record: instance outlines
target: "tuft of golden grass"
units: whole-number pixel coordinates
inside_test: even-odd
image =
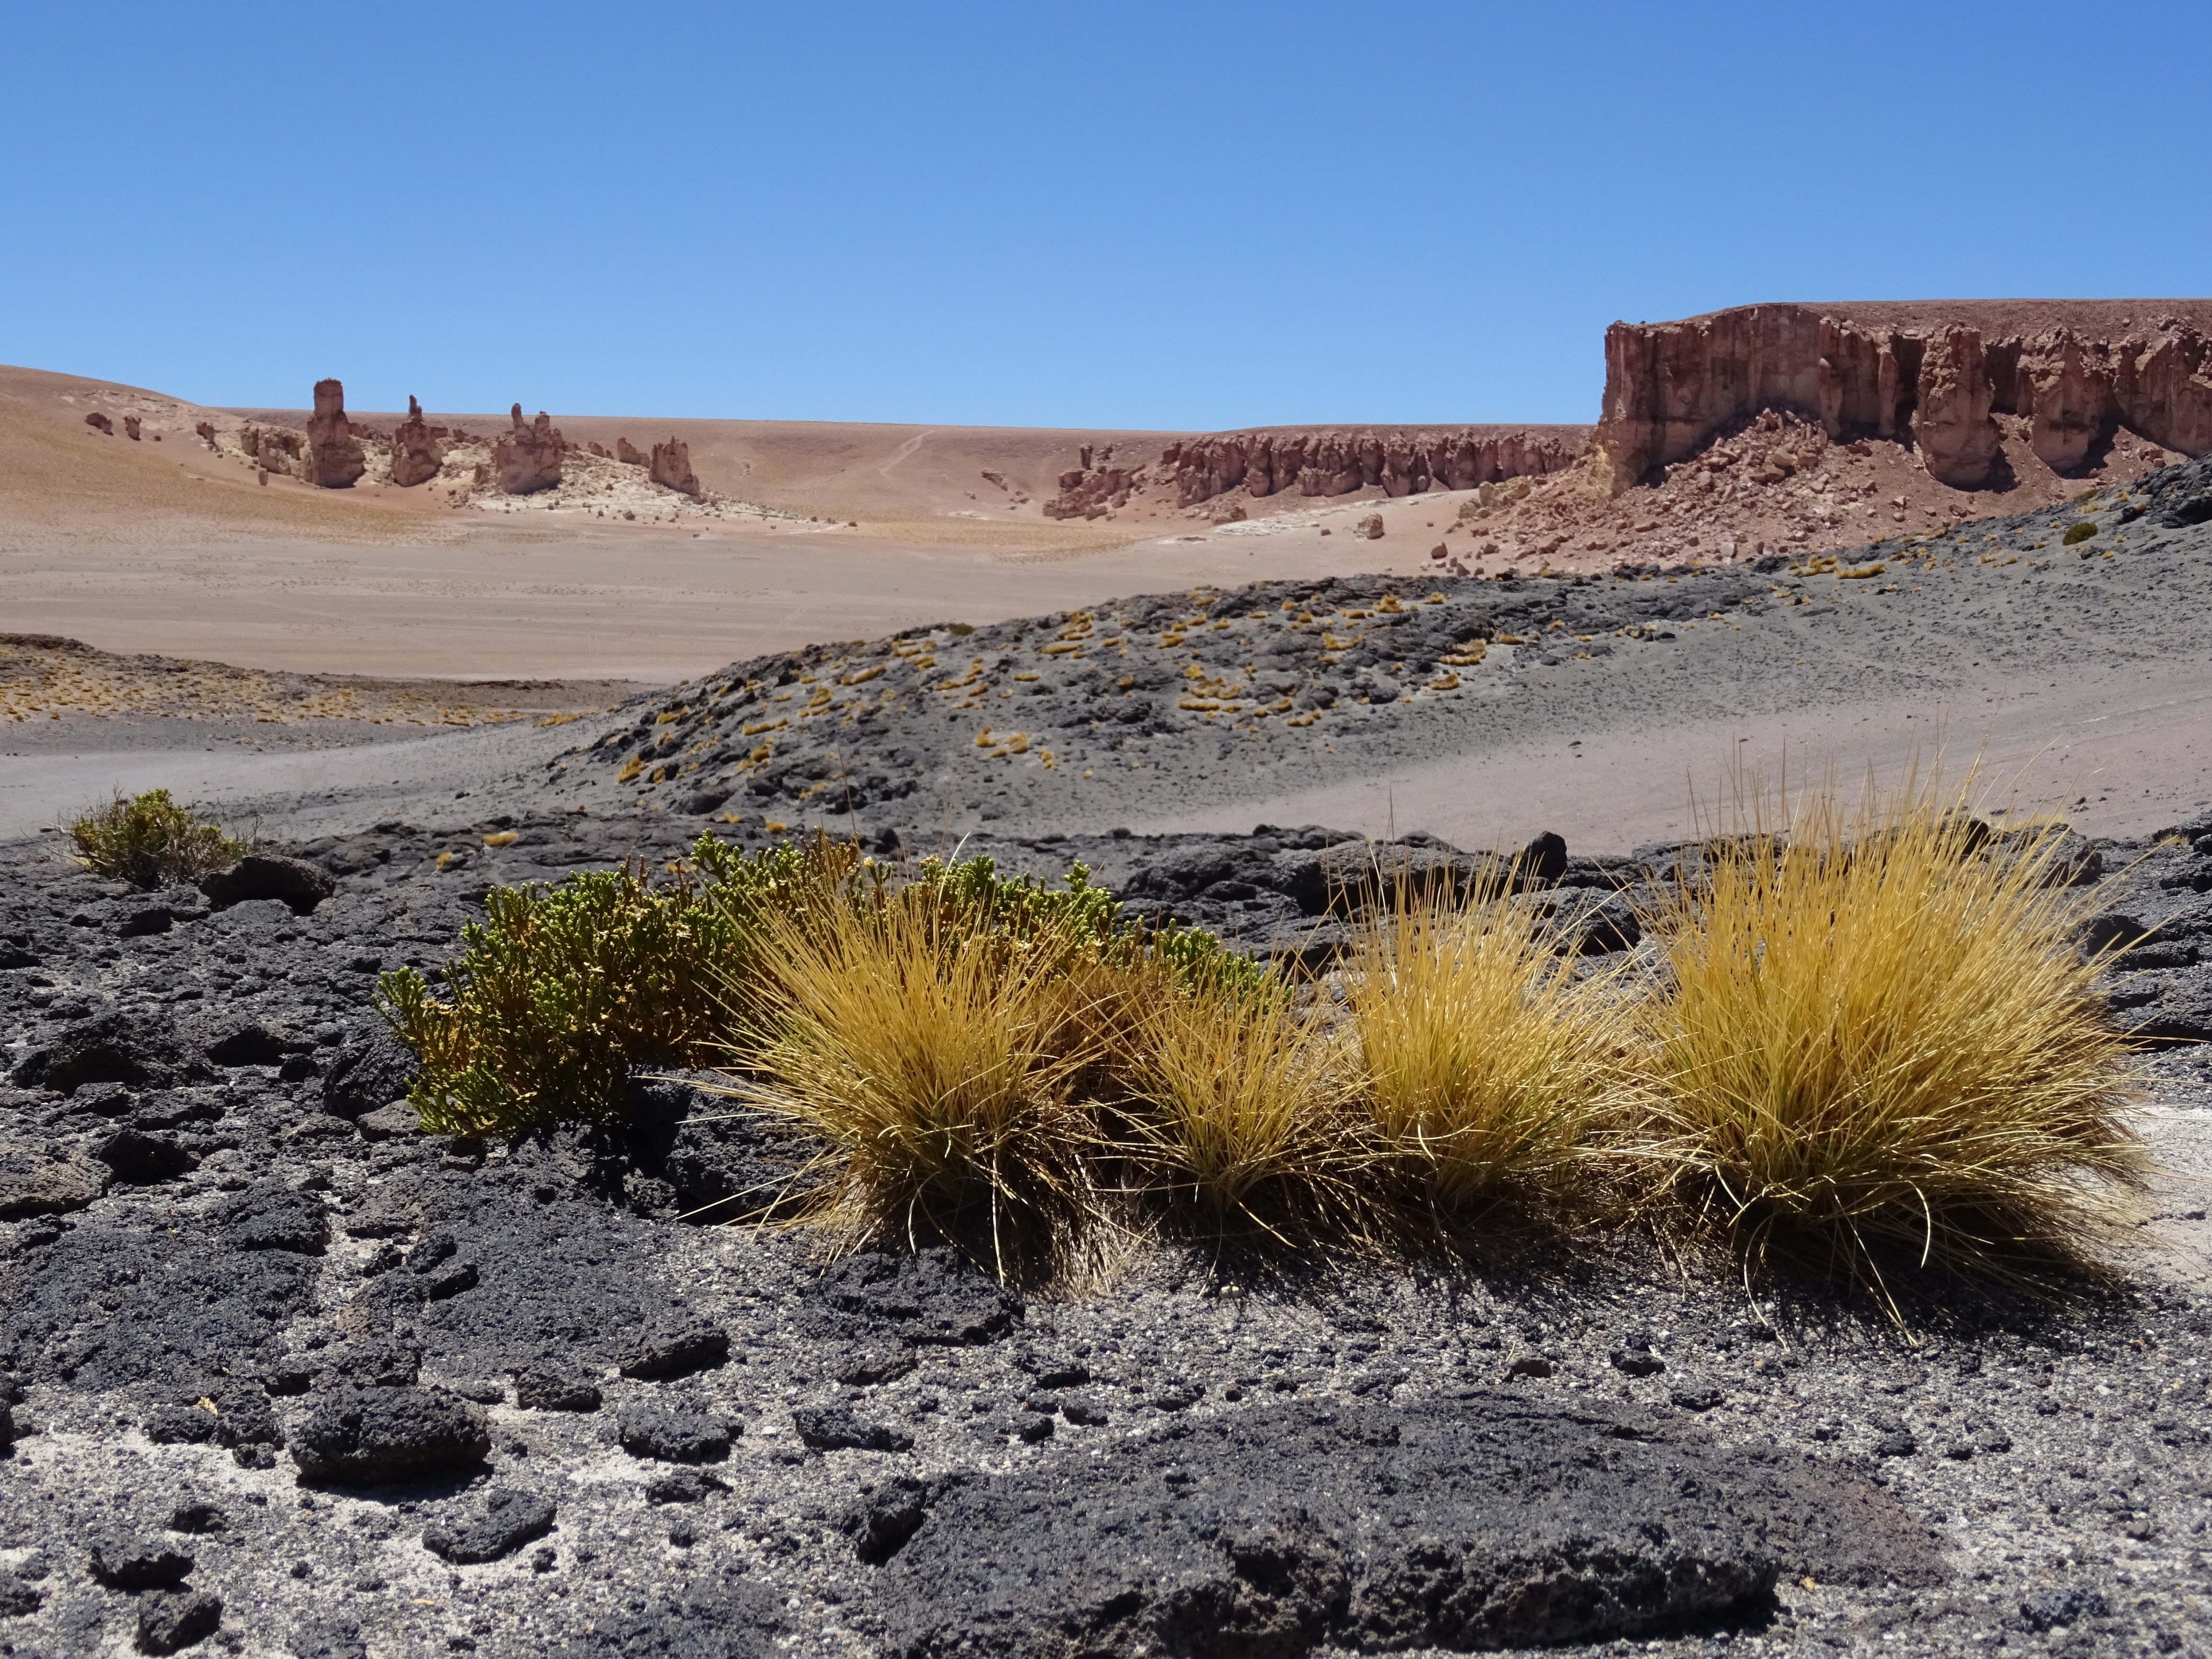
[[[1595,1156],[1643,1113],[1648,1092],[1627,1060],[1637,1042],[1637,1024],[1618,966],[1579,977],[1534,904],[1514,899],[1510,872],[1503,868],[1478,881],[1462,908],[1449,891],[1400,882],[1389,904],[1358,925],[1345,980],[1360,1059],[1363,1103],[1377,1152],[1435,1214],[1462,1211],[1513,1188],[1556,1188],[1589,1168]]]
[[[824,1183],[812,1217],[850,1244],[985,1237],[1002,1273],[1061,1250],[1085,1218],[1093,1116],[1076,1085],[1104,1053],[1081,976],[1067,974],[1063,953],[974,929],[920,885],[768,916],[747,997],[757,1039],[738,1048],[730,1091],[821,1139]]]
[[[2006,1273],[2024,1261],[2087,1266],[2149,1165],[2126,1115],[2133,1097],[2124,1035],[2112,1025],[2072,937],[2091,901],[2057,882],[2057,836],[2046,827],[1996,839],[1968,811],[1965,791],[1950,796],[1913,778],[1886,801],[1869,786],[1856,811],[1846,811],[1832,784],[1800,798],[1785,835],[1764,830],[1754,801],[1748,831],[1714,845],[1701,872],[1646,920],[1660,938],[1668,992],[1647,1006],[1658,1067],[1660,1146],[1701,1202],[1762,1249],[1777,1244],[1810,1249],[1881,1290],[1884,1262],[1901,1259]]]
[[[1182,990],[1162,975],[1158,991],[1127,1030],[1128,1133],[1150,1198],[1171,1206],[1191,1202],[1211,1226],[1240,1219],[1281,1237],[1284,1226],[1343,1222],[1356,1207],[1354,1180],[1364,1158],[1353,1104],[1358,1091],[1356,1058],[1320,1003],[1303,1006],[1279,983],[1257,988],[1206,984]]]

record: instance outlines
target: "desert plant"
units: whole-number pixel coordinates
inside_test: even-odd
[[[2098,526],[2093,521],[2082,520],[2070,526],[2062,536],[2062,545],[2073,546],[2094,538],[2098,532]]]
[[[984,1238],[1001,1272],[1061,1249],[1086,1218],[1085,1156],[1091,1147],[1092,1115],[1077,1085],[1103,1049],[1066,939],[1024,938],[976,923],[927,884],[864,893],[860,902],[766,915],[750,1002],[756,1036],[736,1048],[729,1092],[800,1127],[823,1142],[821,1195],[811,1214],[848,1243]]]
[[[173,802],[167,788],[155,788],[126,799],[120,797],[74,820],[68,829],[80,864],[94,872],[149,889],[198,878],[237,861],[250,849],[246,842],[228,836],[216,825],[196,820],[187,810]]]
[[[2004,1272],[2029,1256],[2079,1261],[2118,1213],[2117,1196],[2144,1176],[2146,1155],[2127,1121],[2126,1044],[2091,988],[2098,963],[2083,960],[2072,941],[2087,901],[2051,881],[2055,834],[1994,842],[1966,805],[1912,779],[1886,801],[1870,787],[1855,814],[1826,787],[1800,799],[1786,836],[1758,829],[1714,848],[1696,877],[1651,916],[1672,990],[1650,1006],[1667,1151],[1687,1186],[1756,1249],[1784,1243],[1807,1248],[1881,1286],[1884,1261],[1936,1260]]]
[[[419,972],[405,967],[381,977],[377,997],[386,1017],[422,1062],[409,1095],[427,1131],[447,1133],[510,1133],[554,1120],[605,1117],[618,1109],[628,1070],[635,1064],[690,1064],[724,1029],[723,986],[738,967],[747,940],[735,907],[717,902],[684,872],[656,888],[642,865],[577,875],[559,884],[492,889],[484,921],[465,927],[461,953],[444,975],[447,999],[436,999]]]
[[[1512,896],[1512,872],[1502,866],[1461,896],[1401,881],[1388,904],[1358,925],[1345,981],[1361,1060],[1363,1103],[1377,1151],[1431,1214],[1442,1219],[1509,1188],[1552,1185],[1592,1161],[1601,1136],[1627,1127],[1643,1105],[1644,1093],[1629,1061],[1636,1043],[1635,1022],[1618,969],[1579,975],[1532,902]]]
[[[1357,1221],[1357,1178],[1363,1152],[1352,1105],[1356,1091],[1356,1059],[1318,1002],[1304,1006],[1290,994],[1253,994],[1213,983],[1185,989],[1164,972],[1143,1010],[1120,1038],[1126,1046],[1126,1100],[1118,1116],[1124,1150],[1134,1155],[1146,1194],[1178,1222],[1195,1218],[1211,1231],[1235,1221],[1285,1237],[1285,1227]]]

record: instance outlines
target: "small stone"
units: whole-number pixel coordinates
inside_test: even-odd
[[[164,1539],[112,1538],[95,1542],[89,1550],[88,1566],[94,1578],[110,1588],[132,1591],[173,1586],[180,1583],[194,1567],[194,1556]]]
[[[725,1420],[700,1413],[670,1411],[651,1407],[625,1408],[617,1418],[617,1437],[623,1449],[637,1457],[684,1463],[718,1462],[727,1456],[732,1440],[732,1427]]]
[[[1095,1398],[1079,1395],[1062,1396],[1060,1404],[1060,1415],[1069,1423],[1082,1426],[1105,1426],[1109,1421],[1109,1413]]]
[[[136,1643],[142,1652],[167,1656],[214,1634],[220,1628],[222,1609],[222,1600],[210,1592],[196,1591],[156,1593],[145,1597],[139,1602]]]
[[[249,900],[281,900],[296,914],[307,914],[336,890],[336,879],[319,866],[292,857],[251,854],[229,868],[204,877],[198,886],[214,908],[221,910]]]
[[[632,1340],[618,1358],[618,1368],[622,1376],[640,1380],[663,1380],[722,1364],[727,1358],[730,1344],[726,1332],[702,1320],[653,1328]]]
[[[912,1449],[914,1437],[890,1425],[866,1424],[852,1413],[839,1407],[802,1407],[793,1411],[793,1421],[801,1440],[806,1446],[822,1450],[848,1449],[898,1454]]]
[[[871,1386],[895,1380],[915,1370],[917,1358],[911,1347],[866,1345],[848,1351],[833,1364],[831,1374],[836,1382],[848,1387]]]
[[[291,1443],[293,1458],[307,1478],[368,1482],[386,1480],[428,1469],[456,1467],[480,1462],[490,1449],[489,1436],[481,1409],[439,1389],[414,1387],[340,1389],[318,1404]]]
[[[1206,1389],[1203,1384],[1180,1378],[1171,1378],[1164,1381],[1150,1391],[1148,1399],[1154,1408],[1164,1413],[1175,1413],[1188,1410],[1203,1398]]]
[[[1057,1430],[1054,1417],[1048,1414],[1030,1413],[1018,1418],[1014,1431],[1018,1438],[1026,1443],[1035,1444],[1052,1437]]]
[[[477,1564],[501,1559],[551,1529],[556,1517],[556,1504],[541,1496],[501,1488],[487,1494],[483,1512],[465,1521],[428,1528],[422,1536],[425,1547],[442,1559],[458,1565]]]
[[[1906,1457],[1915,1455],[1918,1449],[1917,1439],[1909,1430],[1900,1429],[1882,1434],[1875,1443],[1874,1450],[1878,1456],[1887,1458]]]
[[[1555,1373],[1552,1360],[1539,1355],[1522,1355],[1510,1361],[1507,1368],[1508,1378],[1527,1377],[1548,1378]]]
[[[1683,1410],[1702,1413],[1717,1408],[1723,1402],[1724,1395],[1721,1389],[1712,1387],[1680,1388],[1671,1391],[1669,1397],[1674,1405]]]
[[[647,1501],[656,1504],[690,1504],[702,1501],[709,1495],[727,1491],[727,1484],[700,1469],[684,1468],[655,1474],[647,1483],[646,1492]]]
[[[536,1410],[585,1412],[596,1411],[601,1407],[603,1396],[599,1387],[579,1370],[556,1364],[539,1362],[515,1374],[515,1396],[517,1407]]]
[[[420,1131],[420,1115],[412,1106],[404,1100],[392,1102],[386,1105],[363,1114],[356,1120],[356,1126],[364,1138],[371,1141],[379,1141],[396,1137],[415,1134]]]
[[[191,1534],[204,1534],[228,1530],[228,1516],[220,1507],[206,1500],[187,1499],[173,1506],[165,1526],[168,1530]]]

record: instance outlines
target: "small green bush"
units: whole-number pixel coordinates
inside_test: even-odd
[[[2076,523],[2068,528],[2062,538],[2062,545],[2072,546],[2096,537],[2098,527],[2094,522],[2084,520]]]
[[[157,787],[127,800],[120,797],[71,823],[69,832],[77,849],[77,860],[89,870],[149,889],[193,879],[237,861],[249,849],[245,842],[230,836],[216,825],[195,820],[187,810],[173,803],[167,790]]]
[[[989,859],[924,862],[910,874],[864,859],[855,847],[819,836],[750,854],[704,835],[688,861],[656,878],[641,865],[489,893],[485,921],[468,927],[440,997],[413,968],[384,975],[377,989],[380,1011],[422,1063],[410,1097],[428,1132],[508,1134],[550,1121],[602,1120],[620,1115],[625,1076],[634,1066],[706,1066],[749,1038],[762,978],[754,956],[772,917],[785,934],[819,935],[835,910],[860,918],[883,915],[888,894],[909,890],[936,920],[932,936],[953,953],[992,942],[1000,951],[1035,958],[1031,971],[1062,977],[1087,962],[1127,965],[1149,956],[1184,982],[1249,988],[1267,981],[1267,972],[1202,932],[1133,923],[1078,863],[1062,891],[1000,873]]]

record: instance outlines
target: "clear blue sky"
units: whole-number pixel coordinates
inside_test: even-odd
[[[316,376],[341,374],[354,407],[505,408],[618,414],[1201,428],[1271,422],[1595,419],[1605,324],[1777,298],[2201,295],[2212,289],[2212,5],[2185,3],[1538,4],[1306,3],[582,5],[545,0],[490,6],[11,5],[0,44],[0,360],[152,386],[211,404],[302,404]]]

